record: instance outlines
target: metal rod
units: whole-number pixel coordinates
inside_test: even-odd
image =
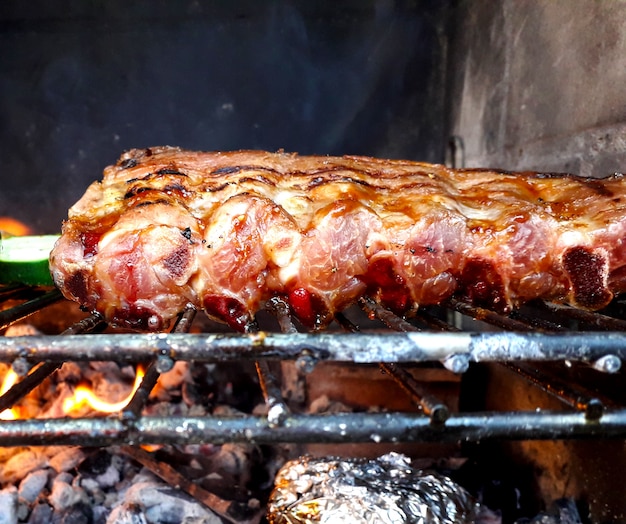
[[[377,318],[381,321],[388,327],[396,331],[406,332],[411,331],[419,331],[418,328],[388,310],[368,297],[364,297],[358,300],[360,306],[370,318]]]
[[[278,380],[271,371],[267,361],[256,361],[255,365],[265,402],[268,409],[267,417],[271,426],[281,425],[290,413],[289,409],[283,400],[281,390],[278,384]]]
[[[622,438],[626,436],[626,409],[605,412],[600,422],[591,422],[581,413],[546,412],[486,413],[477,413],[466,415],[452,415],[443,425],[432,425],[429,418],[416,413],[339,413],[331,415],[294,415],[288,418],[282,426],[272,427],[261,418],[247,417],[240,419],[209,420],[203,419],[187,421],[183,416],[172,425],[171,420],[164,425],[157,420],[142,419],[137,426],[141,436],[157,431],[159,441],[162,436],[168,441],[183,432],[188,439],[202,441],[207,437],[219,439],[222,443],[233,441],[268,443],[279,441],[324,443],[363,442],[474,441],[493,438],[526,439],[551,439],[593,437],[606,438]]]
[[[334,317],[337,322],[344,330],[348,332],[355,333],[360,332],[360,328],[342,313],[338,311]]]
[[[29,316],[42,309],[58,301],[63,298],[61,292],[56,289],[54,289],[43,295],[28,301],[6,310],[0,312],[0,329],[4,329],[10,325]]]
[[[29,289],[29,287],[23,284],[19,283],[13,283],[9,284],[0,286],[0,300],[4,300],[8,294],[12,296],[13,292]]]
[[[410,397],[413,402],[422,409],[424,413],[430,417],[432,423],[442,423],[449,417],[449,410],[445,404],[427,391],[410,373],[399,367],[394,363],[388,363],[380,362],[379,366],[381,370],[391,376],[394,380]],[[358,332],[360,329],[342,314],[338,313],[334,317],[339,323],[345,329],[351,332]]]
[[[154,360],[150,362],[143,377],[139,386],[126,406],[121,413],[122,420],[136,419],[140,416],[152,390],[156,384],[161,373],[169,370],[174,364],[173,360],[168,356],[160,355]],[[172,331],[176,333],[187,333],[190,329],[197,310],[189,304],[180,315]]]
[[[519,310],[514,310],[509,318],[522,322],[532,328],[547,331],[565,331],[567,328],[561,324],[553,321],[542,318],[536,315],[536,313],[527,314]]]
[[[445,403],[427,391],[409,372],[393,363],[380,363],[379,365],[383,371],[389,374],[396,382],[411,398],[415,403],[421,407],[426,415],[430,417],[432,423],[436,424],[440,424],[449,418],[449,411]]]
[[[369,315],[373,315],[380,319],[389,327],[397,331],[408,332],[420,331],[417,327],[405,321],[368,298],[363,298],[360,303],[363,308]],[[447,355],[440,359],[441,364],[447,369],[455,373],[465,373],[469,367],[469,358],[463,355],[455,354]],[[458,328],[425,312],[418,312],[419,318],[429,326],[443,332],[460,332]],[[434,421],[438,417],[443,417],[447,416],[445,410],[441,409],[435,415]],[[437,401],[434,405],[440,405]],[[416,391],[415,395],[420,396]]]
[[[408,332],[409,331],[421,331],[418,327],[408,322],[374,301],[368,297],[359,298],[359,304],[364,311],[370,316],[380,319],[387,327],[396,331]],[[418,310],[415,315],[416,318],[430,328],[442,331],[458,331],[458,329],[449,323],[436,317],[424,310]]]
[[[266,306],[269,312],[276,316],[282,333],[296,333],[297,329],[293,323],[289,304],[281,298],[277,297],[272,297],[268,302]]]
[[[301,405],[305,404],[307,391],[306,380],[306,370],[289,360],[282,360],[280,363],[281,383],[281,397],[292,404]],[[285,334],[297,333],[298,331],[292,319],[290,307],[288,302],[279,297],[273,297],[268,302],[266,307],[268,311],[274,315],[277,319],[281,332]]]
[[[105,328],[106,324],[101,315],[97,313],[94,313],[89,316],[75,323],[60,334],[64,336],[69,335],[75,335],[87,333],[99,332]]]
[[[197,312],[197,310],[192,304],[188,304],[180,315],[172,331],[176,333],[187,333],[190,331],[192,324]]]
[[[453,168],[461,168],[465,167],[465,147],[463,139],[457,135],[453,135],[449,138],[446,153],[446,165]]]
[[[41,290],[36,289],[22,284],[16,283],[0,287],[0,301],[7,301],[11,299],[18,299],[31,298],[38,295],[42,293]]]
[[[280,425],[291,412],[284,401],[278,379],[272,372],[268,361],[256,361],[255,366],[265,403],[267,407],[268,411],[267,415],[268,421],[272,426]],[[255,320],[253,324],[255,327],[253,332],[258,333],[258,325]]]
[[[439,331],[459,331],[459,329],[455,326],[446,321],[436,317],[426,311],[418,310],[416,314],[416,319],[422,322],[431,329],[435,329]]]
[[[475,362],[486,361],[535,361],[578,360],[592,362],[609,357],[618,363],[626,357],[626,334],[613,332],[543,333],[487,332],[455,332],[447,333],[421,332],[391,333],[277,333],[258,332],[245,334],[182,334],[174,333],[144,334],[99,334],[65,337],[42,335],[11,337],[0,337],[0,361],[9,362],[21,357],[31,362],[46,361],[91,361],[146,362],[160,355],[176,360],[193,360],[209,362],[268,359],[296,359],[344,361],[358,363],[439,361],[454,357],[461,357]],[[619,369],[619,365],[604,370],[614,372]]]
[[[148,367],[143,377],[139,386],[126,406],[122,411],[120,415],[121,419],[126,421],[130,419],[135,419],[139,418],[152,390],[156,384],[160,375],[160,373],[157,368],[156,361],[153,361]]]
[[[606,403],[596,396],[591,395],[574,385],[566,383],[558,377],[543,371],[537,369],[523,363],[508,363],[504,366],[518,374],[529,382],[555,397],[565,404],[584,412],[587,418],[595,420],[599,419],[604,411]]]
[[[0,446],[31,445],[67,445],[100,446],[131,442],[138,444],[177,444],[242,442],[264,444],[284,443],[425,442],[474,442],[500,438],[531,440],[601,438],[626,438],[626,409],[606,410],[599,421],[590,421],[582,412],[514,412],[500,413],[488,412],[452,415],[441,425],[432,425],[428,417],[421,414],[396,412],[380,413],[341,413],[325,415],[290,415],[281,426],[272,426],[265,417],[247,416],[239,417],[143,417],[130,424],[111,417],[79,419],[68,418],[0,421]]]
[[[465,315],[492,325],[498,327],[511,331],[529,331],[534,329],[526,323],[513,319],[490,310],[475,306],[456,298],[450,298],[447,303],[451,308]]]
[[[48,377],[64,364],[60,362],[47,362],[41,364],[27,375],[20,381],[15,384],[0,397],[0,412],[12,407],[25,396],[42,383]]]
[[[258,515],[254,515],[250,518],[245,520],[233,517],[230,513],[236,511],[237,502],[229,501],[221,498],[212,493],[205,490],[200,486],[179,472],[172,466],[154,457],[149,453],[139,448],[128,446],[122,446],[121,451],[141,464],[153,473],[177,489],[181,489],[203,504],[213,512],[219,515],[221,522],[226,522],[232,524],[251,524],[259,522]]]
[[[562,304],[548,303],[541,301],[536,305],[542,309],[563,318],[570,320],[575,320],[589,328],[620,331],[621,330],[626,331],[626,321],[594,312],[583,310]]]

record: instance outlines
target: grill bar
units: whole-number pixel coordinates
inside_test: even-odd
[[[267,417],[270,425],[274,426],[282,424],[287,416],[289,415],[290,411],[283,399],[277,379],[271,371],[267,361],[257,361],[255,364],[261,388],[268,411]]]
[[[532,328],[547,331],[565,331],[567,328],[561,324],[556,322],[538,317],[535,315],[528,315],[520,311],[513,311],[510,318],[523,323]]]
[[[17,283],[13,284],[7,285],[0,288],[0,301],[7,301],[11,299],[17,299],[24,298],[24,296],[31,296],[34,291],[33,289],[27,286]],[[34,294],[37,295],[37,292]]]
[[[374,317],[379,319],[388,327],[393,330],[402,332],[417,331],[419,330],[410,323],[399,317],[392,312],[384,308],[371,299],[369,298],[360,298],[359,304],[363,310],[367,313],[370,318]]]
[[[448,302],[449,306],[456,311],[471,318],[482,321],[497,327],[511,331],[531,331],[533,327],[522,321],[505,316],[491,310],[472,305],[459,299],[451,298]]]
[[[122,417],[129,419],[135,419],[139,418],[152,390],[155,386],[161,373],[170,370],[174,363],[168,356],[161,355],[151,361],[148,366],[142,381],[122,413]],[[190,305],[183,312],[178,319],[176,324],[173,329],[174,333],[187,333],[190,329],[197,310]]]
[[[278,297],[273,297],[268,303],[267,309],[277,318],[281,332],[286,334],[293,333],[297,333],[298,331],[292,320],[289,303]]]
[[[525,440],[607,438],[626,438],[626,409],[606,410],[599,421],[591,421],[581,412],[517,412],[511,413],[489,412],[450,416],[443,424],[432,424],[429,417],[413,413],[340,413],[329,415],[291,415],[279,426],[272,426],[265,417],[250,416],[234,417],[143,417],[135,421],[116,418],[21,420],[0,422],[0,446],[29,445],[66,445],[101,446],[132,442],[138,444],[178,444],[244,442],[271,444],[286,442],[298,443],[411,442],[471,442],[489,439],[521,439]]]
[[[449,411],[445,403],[428,392],[424,386],[414,379],[414,377],[407,371],[394,363],[381,363],[380,366],[383,371],[389,374],[412,399],[418,405],[423,409],[424,413],[430,417],[432,423],[437,424],[445,422],[449,416]]]
[[[135,419],[139,418],[152,390],[156,384],[160,375],[160,373],[157,368],[156,361],[153,361],[148,367],[140,384],[130,401],[124,409],[121,416],[125,418]]]
[[[273,426],[282,424],[285,418],[289,415],[290,411],[283,399],[280,386],[280,382],[271,369],[268,361],[263,360],[255,362],[255,367],[266,406],[268,411],[267,416],[268,422]],[[259,333],[256,320],[252,324],[254,327],[252,332]]]
[[[588,419],[599,419],[604,411],[606,402],[594,395],[582,390],[574,385],[566,383],[557,377],[523,363],[509,363],[504,365],[524,378],[525,379],[568,405],[584,412]]]
[[[568,320],[576,320],[581,324],[591,329],[596,329],[622,331],[626,331],[626,321],[598,313],[582,310],[570,306],[541,302],[536,305],[541,309],[560,318]]]
[[[173,359],[213,362],[253,359],[301,359],[328,360],[361,363],[396,362],[421,362],[461,357],[474,362],[501,361],[551,361],[562,360],[594,362],[607,358],[620,361],[626,357],[626,336],[618,332],[543,333],[456,332],[446,333],[422,332],[390,333],[276,333],[258,332],[245,334],[112,334],[76,335],[71,337],[45,336],[0,337],[0,361],[9,362],[22,358],[32,362],[43,361],[85,361],[98,360],[124,362],[147,361],[160,356]],[[617,371],[614,366],[606,371]]]
[[[0,312],[0,330],[4,329],[14,323],[25,318],[50,305],[62,299],[62,294],[57,290],[55,289],[35,298],[11,308]]]
[[[52,362],[47,362],[40,365],[20,381],[15,384],[5,393],[0,398],[0,412],[10,408],[30,392],[37,387],[56,370],[61,367],[62,363]]]
[[[378,364],[382,371],[392,377],[397,384],[408,394],[414,403],[422,409],[425,414],[429,416],[432,423],[436,424],[444,422],[449,417],[449,411],[446,405],[437,398],[429,393],[424,386],[417,381],[409,372],[399,366],[395,363],[386,363],[382,362]],[[339,324],[345,329],[350,332],[359,332],[359,328],[342,314],[340,313],[335,317]]]

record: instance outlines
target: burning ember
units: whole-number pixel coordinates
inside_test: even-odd
[[[134,382],[128,393],[119,400],[115,401],[110,400],[110,397],[119,397],[124,388],[123,384],[118,387],[107,387],[104,396],[98,395],[93,386],[85,382],[79,383],[73,391],[66,390],[67,395],[62,402],[62,415],[68,415],[73,412],[83,409],[87,406],[97,413],[116,413],[121,411],[130,401],[140,385],[145,372],[142,366],[137,366]],[[14,369],[8,368],[5,374],[0,387],[0,395],[4,394],[20,380]],[[39,334],[37,330],[27,325],[19,325],[8,328],[5,336],[15,336]],[[0,415],[0,420],[12,420],[24,418],[19,405],[3,411]],[[57,416],[56,409],[49,416]],[[34,415],[41,416],[41,412]]]
[[[91,387],[87,385],[80,385],[76,388],[72,397],[66,399],[63,403],[63,412],[69,413],[82,407],[86,404],[96,411],[104,413],[115,413],[121,411],[131,400],[135,392],[139,388],[142,379],[145,374],[142,367],[138,367],[136,372],[135,379],[132,389],[128,395],[120,401],[116,402],[111,402],[105,399],[101,399],[96,395]]]
[[[0,395],[4,395],[17,381],[18,377],[16,373],[13,370],[9,369],[6,373],[3,380],[2,385],[0,388]],[[18,408],[10,408],[12,409],[7,409],[0,413],[0,420],[13,420],[19,418],[19,412]]]
[[[22,236],[31,234],[34,232],[27,225],[20,221],[11,217],[5,216],[0,216],[0,231],[14,236]]]
[[[100,413],[116,413],[121,411],[130,401],[138,388],[145,373],[141,367],[138,367],[133,385],[127,396],[121,400],[116,402],[101,398],[94,392],[93,387],[87,384],[79,384],[74,391],[72,395],[66,398],[63,402],[63,414],[69,414],[87,406],[93,410]],[[18,376],[13,370],[9,369],[6,373],[0,388],[0,395],[5,394],[12,386],[18,382]],[[7,409],[0,413],[0,420],[12,420],[24,418],[21,414],[19,405],[10,409]]]

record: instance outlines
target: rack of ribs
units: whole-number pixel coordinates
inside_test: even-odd
[[[619,174],[599,180],[564,174],[515,173],[481,169],[454,169],[426,163],[352,156],[301,156],[294,153],[253,151],[193,152],[167,146],[125,152],[116,164],[105,169],[103,179],[90,185],[83,197],[71,208],[49,260],[54,282],[65,296],[102,315],[112,324],[136,330],[161,331],[188,303],[242,332],[271,297],[282,297],[302,324],[312,329],[326,327],[336,314],[366,295],[400,315],[410,316],[418,307],[440,303],[454,295],[505,313],[536,297],[594,310],[601,309],[626,288],[626,180]]]

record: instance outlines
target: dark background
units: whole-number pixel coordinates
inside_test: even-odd
[[[297,151],[302,154],[355,154],[436,161],[443,159],[443,90],[445,70],[445,2],[432,1],[398,2],[384,0],[336,2],[281,1],[199,2],[194,1],[86,2],[80,0],[57,2],[3,0],[0,8],[0,214],[19,218],[40,233],[57,233],[68,209],[80,196],[90,182],[101,177],[103,167],[114,162],[124,149],[167,144],[202,150],[260,149]]]

